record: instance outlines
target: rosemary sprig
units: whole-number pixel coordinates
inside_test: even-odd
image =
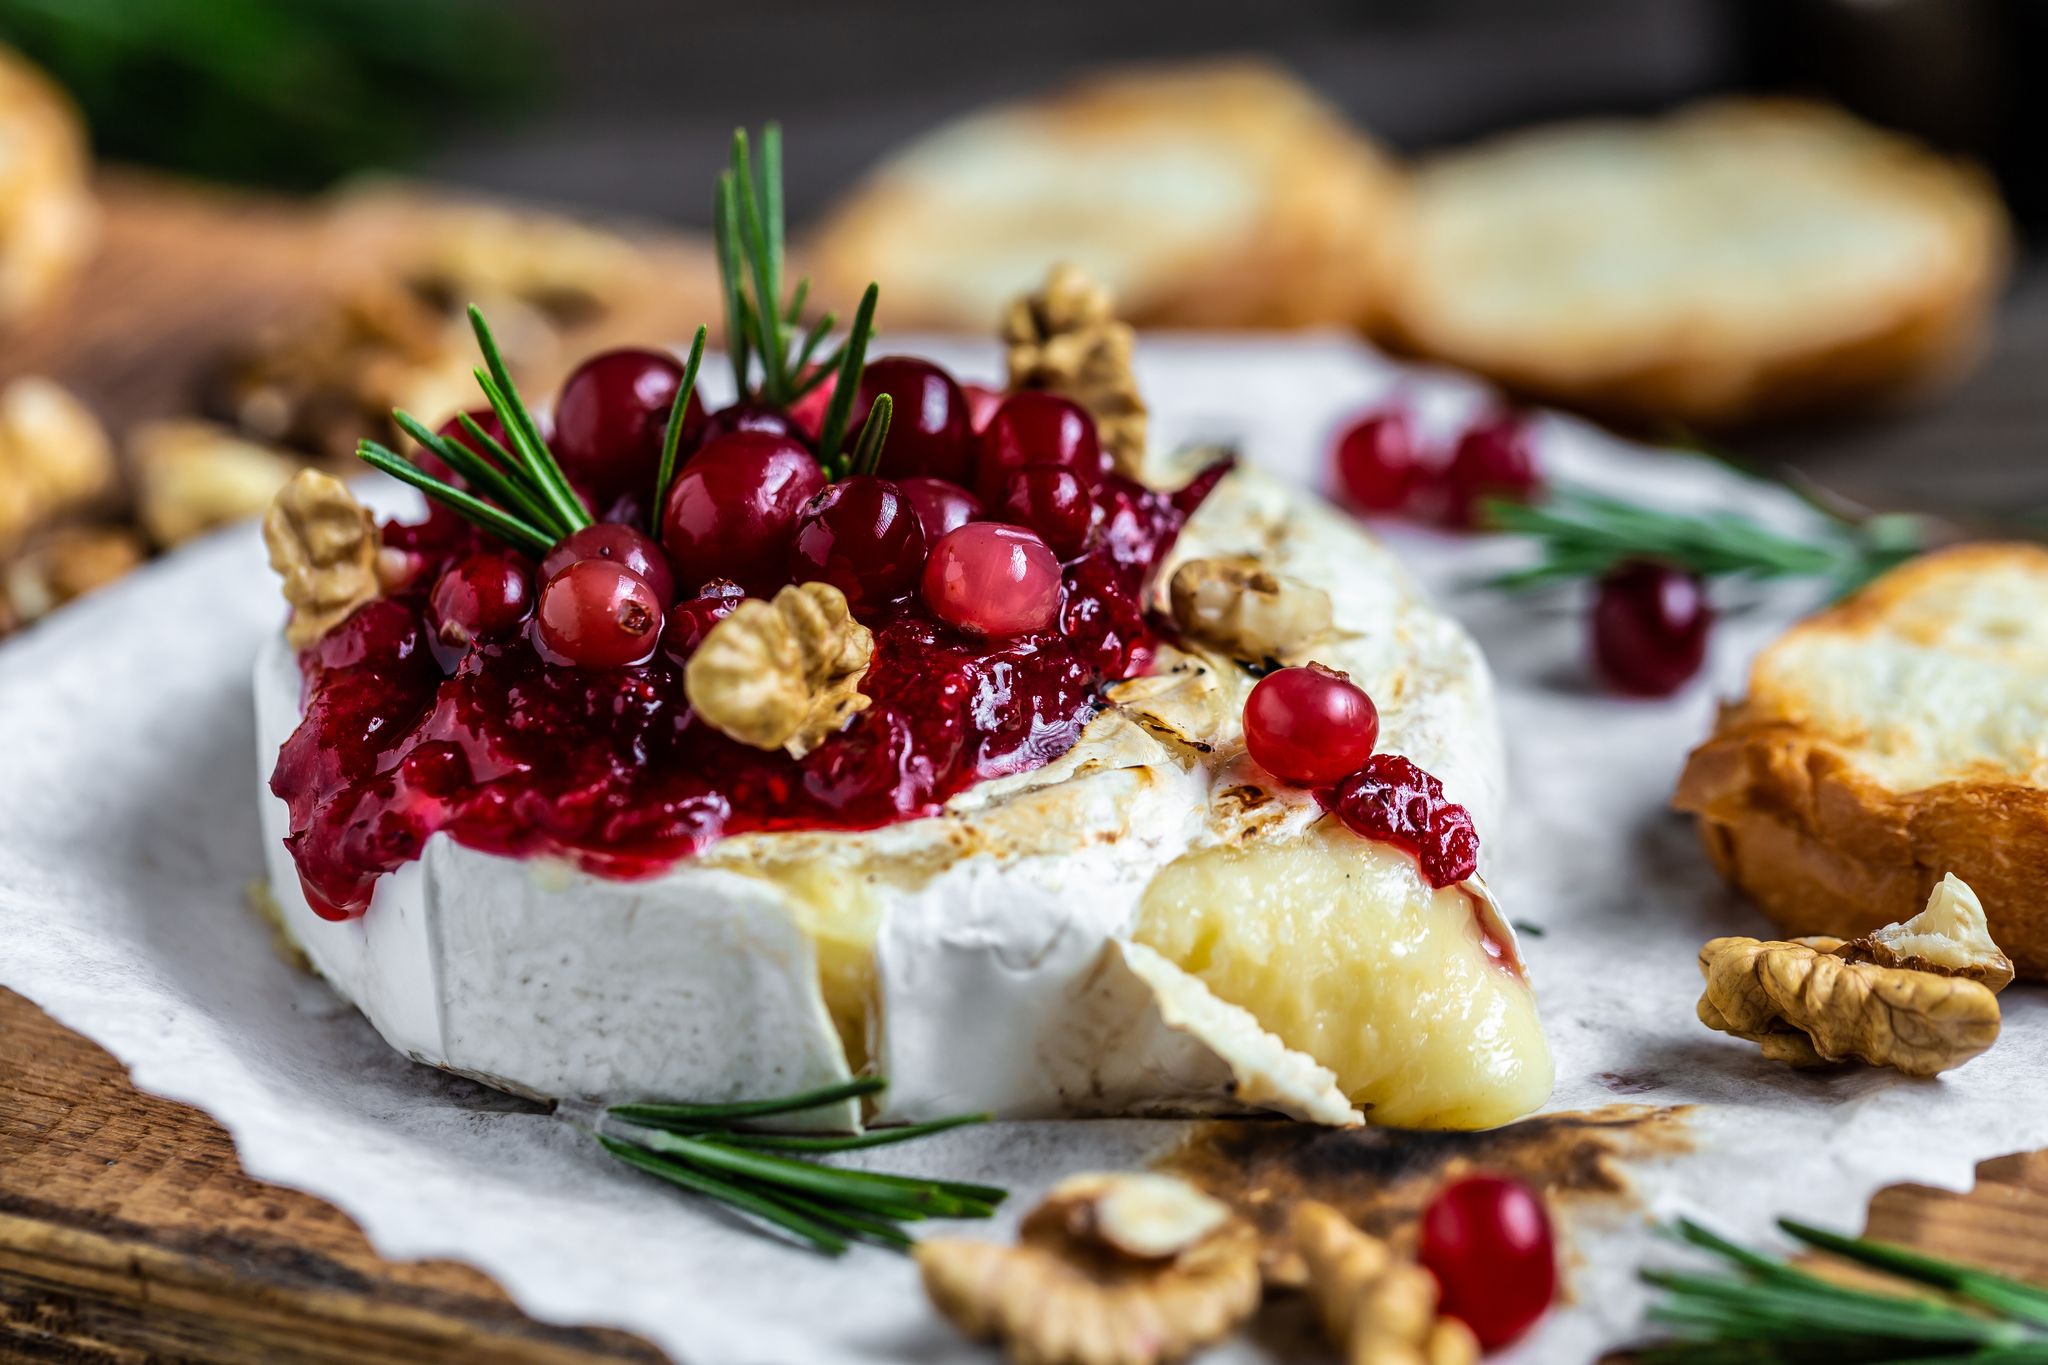
[[[801,1112],[870,1095],[885,1088],[880,1078],[866,1078],[790,1096],[722,1105],[642,1103],[611,1106],[606,1116],[633,1126],[631,1135],[598,1134],[606,1151],[637,1169],[760,1218],[830,1255],[844,1252],[851,1238],[904,1251],[913,1243],[900,1224],[932,1217],[983,1218],[991,1216],[1007,1194],[1000,1187],[844,1169],[776,1152],[828,1153],[848,1151],[910,1140],[988,1119],[984,1114],[961,1115],[902,1128],[849,1136],[796,1136],[754,1132],[735,1125]]]
[[[838,373],[836,385],[820,428],[819,450],[829,477],[838,477],[845,469],[840,457],[841,447],[863,369],[878,296],[878,285],[870,283],[863,295],[847,338],[838,351]]]
[[[1509,591],[1523,591],[1601,575],[1625,560],[1662,560],[1706,577],[1744,577],[1756,580],[1799,577],[1828,579],[1838,594],[1849,592],[1920,551],[1923,529],[1913,517],[1881,516],[1858,519],[1836,511],[1816,538],[1802,539],[1771,530],[1743,515],[1725,511],[1691,514],[1648,507],[1579,488],[1557,488],[1543,503],[1525,504],[1493,500],[1482,508],[1486,524],[1495,529],[1537,540],[1542,558],[1532,567],[1496,576],[1487,585]]]
[[[1641,1352],[1640,1359],[1686,1365],[1723,1361],[1786,1362],[1826,1361],[1911,1362],[1959,1361],[2048,1363],[2048,1291],[2019,1281],[1866,1238],[1850,1238],[1790,1220],[1779,1222],[1785,1232],[1811,1247],[1918,1286],[1922,1290],[1893,1293],[1844,1286],[1732,1243],[1691,1220],[1681,1220],[1673,1231],[1682,1240],[1726,1260],[1733,1270],[1718,1274],[1645,1270],[1641,1277],[1666,1292],[1649,1316],[1671,1329],[1671,1337]]]
[[[701,324],[696,332],[674,400],[664,435],[651,514],[653,531],[658,537],[661,530],[669,489],[673,480],[684,422],[707,341],[708,329]]]
[[[872,475],[876,472],[891,423],[893,411],[893,399],[886,393],[877,396],[848,457],[849,472],[864,475]]]

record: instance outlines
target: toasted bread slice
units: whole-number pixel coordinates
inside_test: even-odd
[[[811,257],[830,297],[853,297],[871,279],[881,282],[882,315],[889,326],[986,329],[1008,300],[1039,282],[1048,260],[1072,261],[1109,286],[1127,319],[1140,324],[1270,326],[1362,320],[1371,270],[1363,245],[1381,231],[1398,175],[1382,152],[1291,77],[1261,62],[1226,63],[1110,72],[1047,98],[984,111],[941,128],[896,153],[827,218]]]
[[[1393,344],[1482,372],[1523,391],[1616,417],[1720,426],[1894,396],[1954,374],[1977,354],[1989,305],[2004,275],[2008,221],[1985,176],[1827,107],[1783,101],[1712,102],[1658,121],[1587,121],[1534,129],[1440,156],[1417,167],[1399,229],[1382,243],[1382,331]]]
[[[1912,916],[1946,872],[1960,876],[1981,896],[1993,938],[2024,978],[2048,978],[2048,610],[2048,548],[1986,543],[1953,549],[1911,562],[1788,632],[1755,660],[1747,699],[1724,708],[1712,737],[1692,754],[1677,788],[1676,807],[1699,815],[1707,848],[1725,875],[1752,895],[1787,933],[1854,937]]]

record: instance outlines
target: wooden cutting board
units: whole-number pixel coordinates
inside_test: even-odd
[[[488,1277],[457,1262],[392,1262],[377,1255],[348,1216],[312,1196],[255,1181],[241,1170],[226,1132],[198,1110],[135,1091],[114,1059],[17,996],[0,989],[0,1359],[70,1362],[210,1361],[241,1362],[658,1362],[664,1357],[643,1340],[612,1330],[542,1326],[523,1315]],[[55,375],[97,406],[116,429],[142,417],[186,412],[209,356],[318,298],[321,215],[307,206],[193,191],[138,177],[109,181],[103,256],[70,299],[0,344],[0,378],[29,371]],[[1883,1192],[1870,1205],[1869,1232],[2048,1283],[2048,1152],[1986,1162],[1967,1196],[1903,1185]]]

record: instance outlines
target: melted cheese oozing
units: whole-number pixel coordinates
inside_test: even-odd
[[[1336,1071],[1340,1088],[1378,1125],[1475,1130],[1508,1122],[1540,1105],[1549,1094],[1553,1073],[1532,996],[1524,982],[1488,957],[1471,903],[1455,886],[1430,893],[1405,855],[1324,820],[1297,841],[1192,850],[1162,870],[1147,889],[1135,938],[1203,981],[1219,998],[1245,1008],[1282,1041]]]

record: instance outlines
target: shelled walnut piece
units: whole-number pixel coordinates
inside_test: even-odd
[[[143,423],[129,433],[126,443],[134,487],[137,518],[158,546],[169,549],[208,531],[261,514],[298,468],[297,462],[273,450],[242,439],[224,427],[206,421],[175,419]]]
[[[920,1241],[915,1252],[927,1291],[938,1310],[971,1338],[1001,1340],[1013,1365],[1164,1365],[1220,1339],[1251,1316],[1261,1297],[1256,1231],[1224,1205],[1179,1180],[1155,1175],[1091,1173],[1065,1180],[1023,1221],[1016,1246],[950,1238]]]
[[[1236,659],[1252,662],[1286,662],[1327,635],[1332,623],[1331,600],[1323,589],[1273,574],[1248,557],[1212,557],[1189,560],[1178,568],[1169,582],[1169,605],[1175,625],[1188,639],[1214,648]]]
[[[1920,916],[1853,941],[1819,937],[1780,943],[1733,937],[1711,940],[1699,953],[1705,988],[1698,1005],[1699,1018],[1710,1028],[1759,1043],[1765,1056],[1799,1067],[1856,1059],[1927,1077],[1962,1064],[1989,1048],[1998,1036],[2001,1020],[1995,993],[2012,979],[2012,966],[1990,939],[1981,907],[1967,885],[1951,875],[1937,886]]]
[[[1141,471],[1146,449],[1147,408],[1137,388],[1133,365],[1135,337],[1131,326],[1116,319],[1109,291],[1070,263],[1054,266],[1042,291],[1016,298],[1006,311],[1001,329],[1006,348],[1010,389],[1043,389],[1068,397],[1087,409],[1096,421],[1101,444],[1119,472],[1135,478]]]
[[[34,540],[0,570],[0,635],[29,623],[72,600],[123,577],[141,564],[147,552],[141,537],[125,526],[73,526],[60,528]]]
[[[782,588],[772,601],[746,600],[707,633],[685,668],[686,695],[699,717],[730,737],[761,750],[783,749],[799,759],[870,704],[857,688],[868,667],[873,645],[871,632],[853,618],[843,592],[829,584],[812,582]]]
[[[1293,1209],[1291,1231],[1293,1247],[1305,1269],[1305,1289],[1329,1338],[1347,1365],[1470,1365],[1480,1357],[1479,1343],[1464,1322],[1437,1315],[1439,1289],[1429,1270],[1395,1255],[1387,1244],[1356,1227],[1340,1211],[1318,1201],[1304,1200]]]
[[[0,554],[21,541],[33,529],[111,490],[117,473],[108,434],[94,413],[63,387],[46,378],[26,374],[0,385]]]
[[[286,629],[287,640],[296,650],[311,646],[358,607],[380,594],[378,567],[381,538],[372,515],[337,478],[307,468],[278,491],[264,517],[262,529],[271,565],[283,578],[283,592],[293,611]]]

